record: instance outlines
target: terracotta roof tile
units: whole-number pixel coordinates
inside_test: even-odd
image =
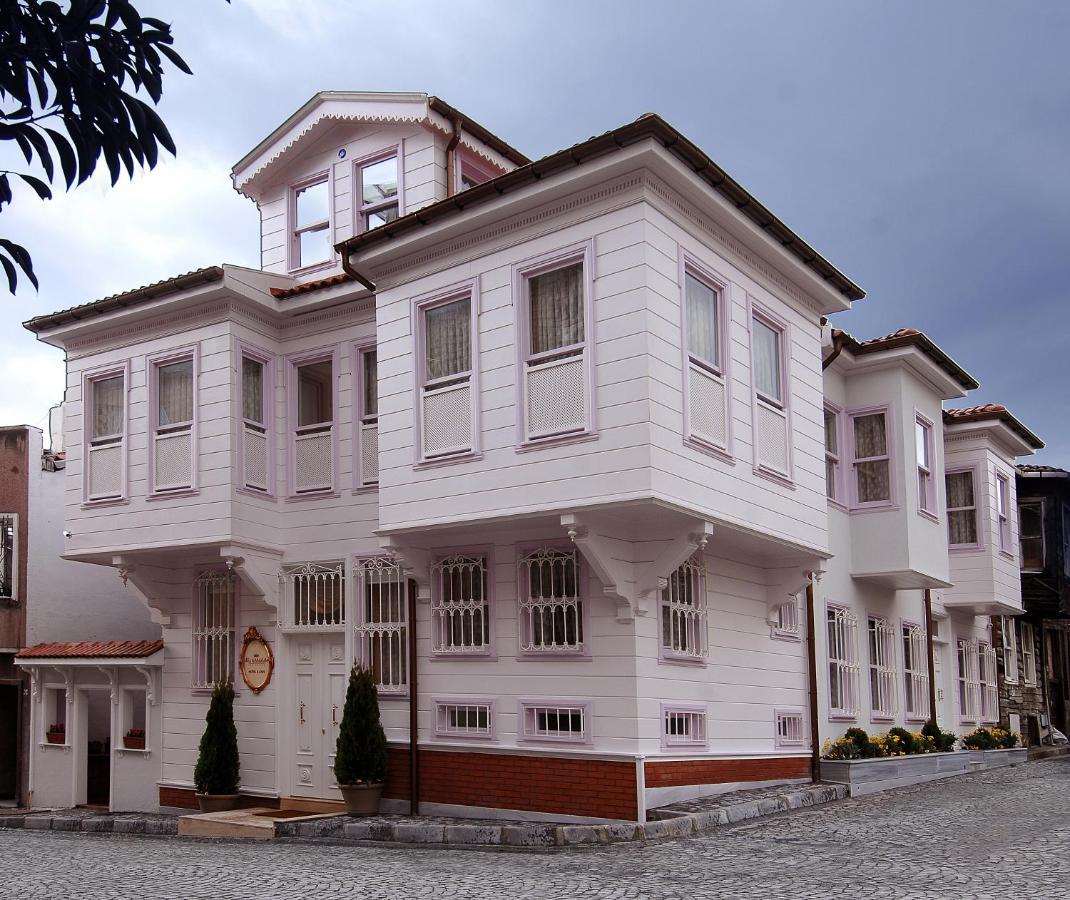
[[[964,408],[945,409],[943,413],[945,424],[952,424],[976,421],[983,421],[992,420],[1001,422],[1014,432],[1035,450],[1041,449],[1045,446],[1043,441],[1010,412],[1004,405],[990,403],[982,405]]]
[[[17,654],[17,658],[138,658],[149,656],[163,648],[164,642],[160,639],[139,641],[103,641],[42,643],[23,650]]]
[[[833,328],[832,335],[837,347],[841,346],[855,356],[895,349],[906,346],[916,347],[955,380],[964,390],[972,390],[979,387],[978,382],[949,356],[924,333],[914,328],[901,328],[886,335],[861,341],[845,331]]]
[[[1062,476],[1070,475],[1070,471],[1058,467],[1038,464],[1020,464],[1016,467],[1019,472],[1026,474],[1050,474]]]
[[[287,288],[271,288],[270,292],[276,299],[284,299],[354,280],[351,276],[344,272],[323,278],[303,283]]]

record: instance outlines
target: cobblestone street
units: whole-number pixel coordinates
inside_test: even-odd
[[[1070,890],[1070,758],[1062,757],[841,803],[651,846],[617,846],[600,850],[533,853],[333,846],[320,844],[244,844],[26,831],[0,831],[1,898],[138,898],[200,900],[311,898],[427,898],[759,898],[892,897],[902,900],[962,898],[1065,898]]]

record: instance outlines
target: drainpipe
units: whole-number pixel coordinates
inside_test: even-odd
[[[927,666],[929,685],[929,697],[930,719],[937,724],[937,689],[935,676],[934,646],[932,632],[932,598],[930,589],[925,589],[923,593],[924,599],[924,609],[926,620]]]
[[[809,694],[809,709],[811,752],[811,777],[813,782],[818,782],[820,774],[820,739],[818,719],[817,672],[816,645],[816,628],[814,580],[811,572],[805,589],[806,611]]]
[[[349,254],[344,243],[337,245],[335,249],[339,251],[342,264],[343,271],[353,279],[373,293],[376,291],[376,286],[372,281],[352,267],[349,258]]]
[[[451,120],[453,131],[452,136],[446,148],[446,183],[447,197],[453,196],[456,192],[456,149],[461,137],[461,119],[455,115]]]
[[[847,341],[847,335],[841,332],[834,338],[832,352],[822,361],[822,372],[829,367],[841,353]]]
[[[409,699],[409,776],[410,798],[410,815],[415,816],[419,814],[419,765],[418,742],[418,695],[416,642],[416,587],[410,582],[408,586],[408,654],[410,670]]]

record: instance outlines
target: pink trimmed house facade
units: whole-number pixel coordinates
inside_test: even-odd
[[[810,780],[814,742],[863,720],[865,615],[926,631],[921,593],[928,588],[948,640],[982,640],[978,617],[1019,607],[987,540],[961,555],[948,552],[944,473],[956,428],[971,432],[954,446],[956,465],[993,473],[1030,449],[994,428],[944,424],[941,404],[976,385],[932,345],[866,351],[824,324],[864,294],[676,130],[651,115],[534,163],[442,100],[422,94],[319,93],[233,167],[234,187],[262,211],[261,269],[216,266],[29,321],[27,328],[67,353],[67,559],[114,568],[151,608],[163,631],[159,702],[145,737],[153,807],[193,806],[192,773],[212,681],[234,679],[243,793],[267,804],[336,802],[331,766],[347,673],[357,663],[375,672],[392,759],[385,808],[476,815],[642,821],[648,807],[752,784]],[[854,609],[853,706],[829,695],[829,610]],[[252,626],[271,644],[276,664],[270,684],[255,694],[236,673],[243,636]],[[916,509],[914,419],[928,427],[928,508]],[[826,434],[846,446],[861,427],[873,457],[830,460]],[[62,805],[64,786],[38,784],[35,804]],[[982,579],[958,593],[958,565]],[[901,720],[903,704],[872,721]]]

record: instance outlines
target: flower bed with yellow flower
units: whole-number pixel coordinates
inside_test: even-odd
[[[955,735],[940,730],[930,721],[922,731],[913,732],[897,726],[882,734],[870,735],[862,728],[850,728],[841,738],[826,740],[822,748],[822,758],[828,760],[849,760],[886,758],[951,751],[954,747]]]

